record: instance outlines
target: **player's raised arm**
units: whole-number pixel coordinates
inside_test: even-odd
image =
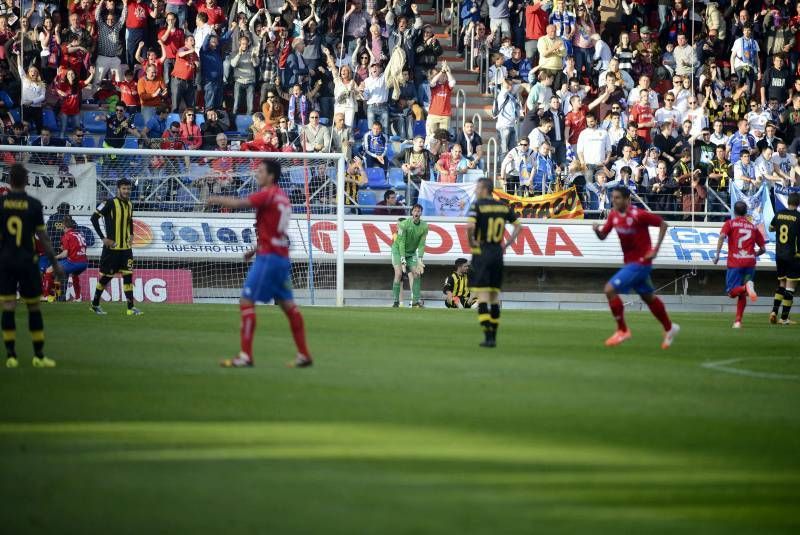
[[[228,197],[222,196],[210,196],[206,201],[206,206],[220,206],[231,209],[244,209],[253,207],[249,198]]]

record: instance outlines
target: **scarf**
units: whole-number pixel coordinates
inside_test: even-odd
[[[305,125],[307,113],[307,101],[305,95],[300,95],[299,100],[299,110],[301,118],[300,123],[301,124]],[[290,96],[288,114],[290,122],[295,122],[294,120],[296,113],[297,101],[298,97],[292,95]]]

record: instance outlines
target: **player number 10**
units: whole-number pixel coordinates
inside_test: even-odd
[[[502,241],[502,239],[505,227],[505,218],[491,218],[488,220],[487,231],[487,241],[491,243],[498,243]]]
[[[16,241],[16,246],[19,248],[22,244],[22,228],[23,226],[21,218],[17,216],[11,216],[7,221],[7,228],[10,234],[15,237]]]

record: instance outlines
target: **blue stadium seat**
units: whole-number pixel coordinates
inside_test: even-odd
[[[53,110],[49,108],[44,108],[42,111],[42,122],[43,126],[51,130],[51,132],[58,134],[59,128],[57,120],[55,114]]]
[[[6,91],[0,91],[0,99],[4,104],[7,110],[10,110],[15,107],[13,101],[9,95]]]
[[[328,126],[330,123],[329,119],[325,117],[321,117],[320,120],[320,124],[323,125]]]
[[[358,192],[357,201],[358,205],[362,206],[373,206],[377,204],[377,197],[375,192],[370,190],[361,190]],[[371,208],[360,208],[361,214],[370,214],[374,213],[374,208],[370,207]]]
[[[133,116],[133,123],[134,127],[141,131],[146,125],[144,119],[143,115],[142,113],[138,113]]]
[[[195,124],[197,124],[197,126],[201,126],[205,123],[205,118],[203,114],[197,113],[196,112],[195,119]]]
[[[13,118],[15,123],[20,123],[21,119],[20,113],[18,109],[10,109],[9,112],[12,117]]]
[[[167,124],[168,128],[169,126],[172,122],[176,122],[180,123],[181,122],[181,118],[180,114],[176,113],[170,113],[167,118]]]
[[[367,183],[368,187],[373,188],[384,189],[388,188],[385,172],[382,168],[367,168],[366,171],[368,181]]]
[[[369,129],[368,123],[367,123],[366,119],[360,119],[356,124],[354,131],[354,136],[361,138],[366,134]]]
[[[106,114],[102,111],[96,110],[94,111],[87,111],[83,112],[82,117],[83,126],[88,132],[98,134],[105,134],[106,130],[106,121],[105,123]]]
[[[252,117],[247,115],[237,115],[235,125],[236,123],[236,129],[239,133],[244,134],[248,134],[251,126],[253,122]]]
[[[405,188],[405,177],[403,171],[399,168],[394,167],[389,169],[388,176],[388,180],[390,187],[394,189],[401,188]]]
[[[419,136],[426,137],[426,121],[422,120],[414,121],[413,132],[413,137]]]
[[[129,136],[126,136],[124,143],[123,148],[128,149],[138,149],[139,147],[137,138]]]

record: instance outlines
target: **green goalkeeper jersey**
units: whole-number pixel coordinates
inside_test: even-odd
[[[409,218],[399,223],[395,243],[398,252],[401,258],[404,257],[413,256],[416,252],[416,257],[420,259],[423,257],[428,231],[428,225],[426,221],[421,221],[417,224],[414,223],[413,219]]]

